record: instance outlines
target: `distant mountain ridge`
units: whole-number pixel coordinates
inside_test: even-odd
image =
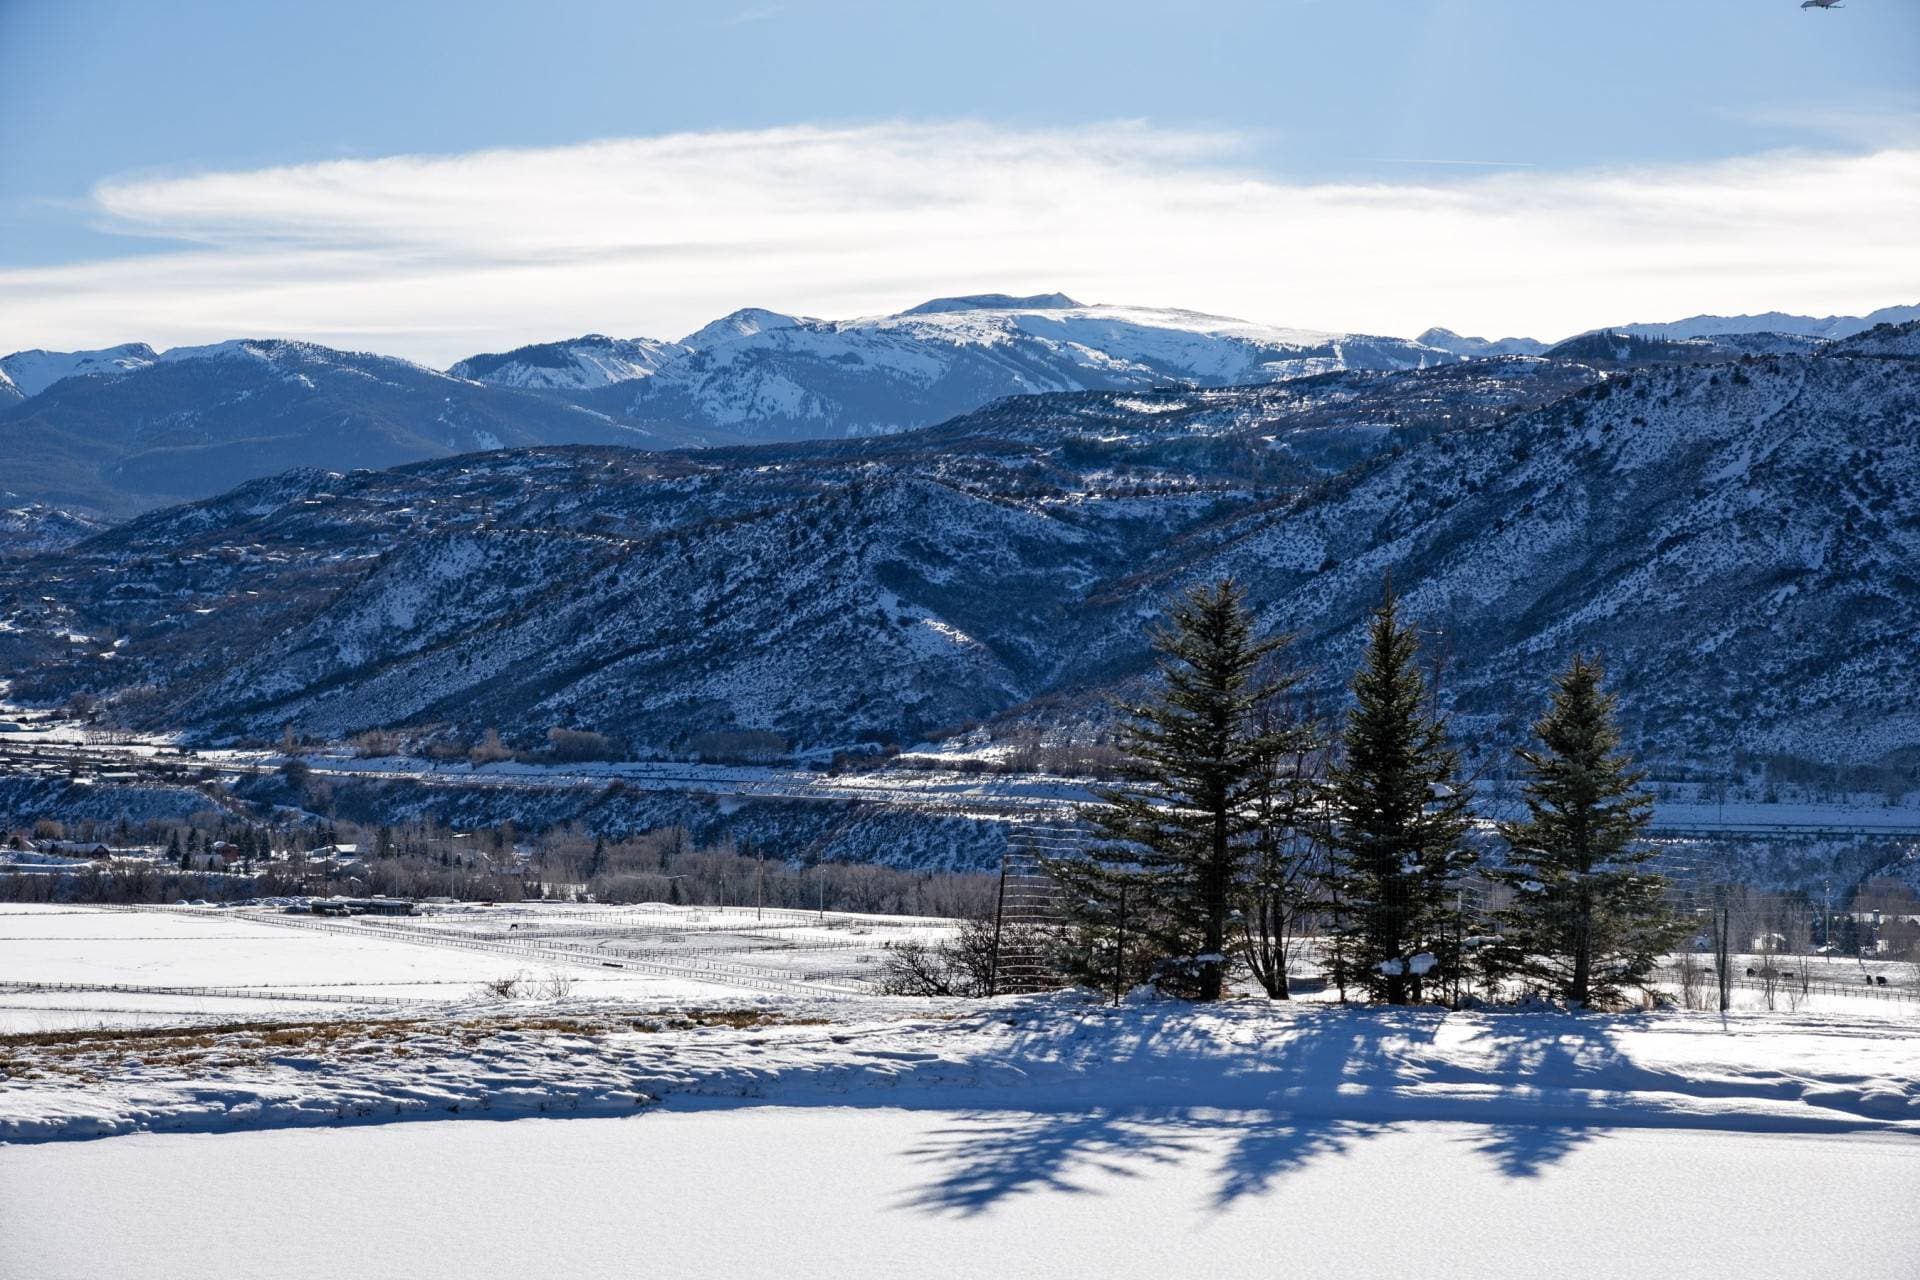
[[[1274,327],[1184,310],[1087,304],[1056,291],[1023,296],[987,293],[935,298],[896,314],[832,321],[743,307],[675,341],[593,335],[470,357],[443,374],[408,361],[284,340],[237,340],[158,352],[141,342],[81,352],[18,351],[0,363],[0,477],[25,498],[111,518],[195,497],[299,464],[338,469],[388,466],[460,452],[571,443],[619,443],[674,448],[871,436],[935,425],[1009,396],[1267,384],[1343,370],[1402,370],[1536,353],[1542,344],[1518,337],[1487,341],[1433,328],[1419,340]],[[1628,330],[1599,330],[1546,350],[1556,359],[1617,371],[1652,362],[1707,362],[1810,348],[1823,337],[1781,331],[1672,337]],[[1766,321],[1835,333],[1871,318],[1762,317],[1681,320],[1659,328],[1736,327]],[[1920,312],[1920,308],[1886,308],[1875,316]]]
[[[1445,328],[1433,327],[1420,334],[1414,341],[1465,357],[1480,358],[1509,355],[1533,356],[1543,354],[1549,344],[1530,338],[1509,337],[1495,340],[1463,336]]]
[[[1733,316],[1699,315],[1672,322],[1626,324],[1610,326],[1611,330],[1643,337],[1679,339],[1755,333],[1779,333],[1826,340],[1845,338],[1883,324],[1900,324],[1920,319],[1920,305],[1900,305],[1882,308],[1863,316],[1838,316],[1816,317],[1777,312]]]
[[[1863,316],[1838,316],[1816,317],[1780,312],[1727,316],[1704,314],[1667,322],[1619,324],[1584,331],[1556,344],[1529,338],[1504,338],[1495,340],[1463,336],[1447,328],[1433,327],[1420,334],[1414,341],[1475,359],[1501,355],[1539,355],[1583,338],[1612,333],[1640,338],[1669,340],[1747,338],[1750,349],[1759,350],[1758,335],[1777,334],[1824,341],[1845,338],[1885,324],[1899,324],[1920,319],[1920,305],[1885,307]]]
[[[120,517],[158,505],[214,495],[249,479],[303,465],[343,468],[391,466],[428,457],[549,443],[617,440],[647,446],[692,442],[635,430],[580,406],[515,391],[480,386],[406,361],[282,340],[239,340],[202,347],[173,349],[134,371],[68,377],[0,411],[0,472],[16,493],[68,508]]]

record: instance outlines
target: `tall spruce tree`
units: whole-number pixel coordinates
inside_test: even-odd
[[[1151,977],[1170,990],[1202,1000],[1219,999],[1228,969],[1231,913],[1246,888],[1248,836],[1259,819],[1263,791],[1271,785],[1270,761],[1282,747],[1255,711],[1285,685],[1263,674],[1267,659],[1285,640],[1255,640],[1242,589],[1230,579],[1191,589],[1154,633],[1160,691],[1152,700],[1128,707],[1118,743],[1138,781],[1103,792],[1081,815],[1096,835],[1085,856],[1049,862],[1074,924],[1069,962],[1080,977],[1104,979],[1117,971],[1122,981]],[[1129,940],[1125,957],[1117,948],[1123,901]]]
[[[1556,680],[1547,712],[1533,727],[1540,746],[1516,750],[1528,774],[1523,790],[1528,817],[1499,828],[1509,848],[1506,866],[1495,874],[1513,889],[1512,904],[1501,912],[1503,967],[1554,995],[1578,1005],[1617,1004],[1626,988],[1645,984],[1662,952],[1677,939],[1676,923],[1663,902],[1664,878],[1645,869],[1655,851],[1643,840],[1653,801],[1638,787],[1644,776],[1620,750],[1615,696],[1602,690],[1601,663],[1578,655]]]
[[[1402,622],[1390,578],[1369,624],[1367,651],[1351,686],[1354,699],[1343,733],[1344,757],[1333,776],[1334,830],[1335,961],[1343,982],[1362,986],[1371,997],[1395,1004],[1417,1002],[1460,973],[1461,932],[1457,904],[1458,879],[1478,858],[1465,839],[1470,823],[1469,796],[1458,780],[1458,758],[1447,741],[1445,724],[1431,708],[1427,683],[1420,670],[1417,627]]]

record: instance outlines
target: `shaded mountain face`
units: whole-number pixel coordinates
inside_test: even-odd
[[[1617,377],[1496,429],[1444,435],[1403,453],[1374,458],[1277,518],[1245,518],[1224,550],[1191,558],[1168,585],[1231,572],[1253,585],[1267,625],[1301,631],[1301,655],[1338,672],[1357,655],[1356,620],[1376,599],[1388,569],[1446,660],[1445,690],[1462,719],[1514,742],[1537,707],[1546,678],[1574,652],[1602,653],[1613,671],[1630,735],[1672,759],[1724,762],[1736,748],[1839,761],[1874,760],[1920,748],[1920,645],[1920,361],[1825,354],[1760,358],[1722,366],[1652,368]]]
[[[1352,371],[1268,387],[1177,393],[1077,393],[1010,400],[930,431],[871,439],[667,454],[582,450],[495,454],[376,473],[297,472],[140,519],[64,557],[45,559],[0,584],[16,593],[12,643],[44,642],[19,690],[48,696],[150,676],[127,709],[149,722],[236,733],[295,720],[317,732],[473,718],[533,737],[559,721],[590,723],[636,746],[678,747],[706,730],[760,728],[816,746],[919,737],[1082,681],[1093,655],[1077,641],[1114,645],[1097,620],[1127,599],[1088,603],[1219,521],[1322,481],[1350,460],[1466,422],[1486,423],[1598,379],[1594,371],[1519,360],[1397,374]],[[60,639],[74,632],[129,641],[100,661]],[[28,581],[70,582],[52,613]],[[1114,652],[1136,656],[1138,635],[1123,627]]]
[[[1920,748],[1920,650],[1920,362],[1828,352],[1614,374],[1535,359],[1397,373],[1349,372],[1235,391],[1085,392],[1007,400],[937,429],[877,439],[670,454],[583,448],[492,454],[368,474],[295,473],[141,519],[72,548],[0,570],[0,638],[21,696],[55,700],[85,689],[130,720],[209,733],[275,735],[285,723],[328,738],[375,725],[496,727],[528,746],[557,725],[602,730],[634,750],[678,750],[708,730],[763,730],[810,748],[917,739],[998,714],[1053,724],[1094,714],[1102,695],[1146,670],[1143,628],[1184,586],[1230,572],[1246,585],[1265,626],[1295,632],[1315,697],[1336,702],[1387,569],[1427,627],[1462,731],[1503,745],[1519,739],[1550,677],[1574,650],[1602,651],[1613,669],[1635,747],[1668,758],[1720,763],[1736,747],[1850,762]]]
[[[0,406],[4,406],[10,403],[24,398],[23,394],[3,370],[0,370]]]
[[[622,442],[646,446],[688,443],[688,437],[637,431],[581,406],[467,382],[399,360],[284,341],[240,341],[203,348],[177,349],[135,371],[66,379],[0,412],[0,467],[11,490],[57,505],[118,516],[172,502],[215,494],[247,480],[304,465],[337,468],[390,466],[430,457],[558,442]]]
[[[1401,339],[1277,329],[1182,311],[1080,305],[1062,294],[1020,298],[992,295],[935,300],[897,315],[838,322],[805,320],[763,312],[739,313],[687,337],[693,353],[667,364],[646,380],[607,388],[583,401],[635,423],[689,427],[746,442],[877,434],[931,425],[1006,395],[1188,384],[1219,386],[1261,383],[1343,369],[1408,369],[1453,362],[1455,355]]]
[[[147,367],[158,359],[153,349],[144,343],[128,343],[113,347],[89,351],[51,352],[37,349],[17,352],[0,358],[0,373],[25,397],[36,396],[64,378],[96,374],[120,374]]]
[[[692,349],[682,344],[645,339],[616,339],[595,333],[567,341],[526,346],[504,353],[473,356],[448,368],[449,375],[497,386],[533,390],[586,390],[650,376],[666,363],[688,353]]]
[[[1631,332],[1610,330],[1581,335],[1554,346],[1545,353],[1549,358],[1582,362],[1603,369],[1623,369],[1646,365],[1720,362],[1752,355],[1810,353],[1820,345],[1819,339],[1782,333],[1754,332],[1703,337],[1675,338],[1644,336]]]

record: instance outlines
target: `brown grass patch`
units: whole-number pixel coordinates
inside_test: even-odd
[[[760,1008],[694,1008],[662,1011],[651,1015],[500,1015],[441,1021],[413,1018],[292,1023],[251,1021],[192,1027],[149,1027],[112,1030],[61,1030],[0,1034],[0,1074],[33,1079],[46,1072],[92,1082],[112,1075],[128,1057],[190,1075],[292,1055],[362,1059],[416,1057],[416,1050],[402,1041],[423,1036],[438,1037],[448,1049],[474,1046],[503,1035],[565,1035],[590,1039],[630,1031],[665,1032],[710,1027],[746,1030],[782,1025],[823,1025],[830,1020],[822,1017],[790,1017]]]

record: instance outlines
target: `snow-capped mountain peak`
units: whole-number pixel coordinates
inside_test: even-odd
[[[477,355],[458,362],[447,371],[453,376],[497,386],[544,390],[587,390],[649,376],[689,351],[687,345],[644,338],[620,339],[601,334],[588,334],[571,340],[526,346],[504,353]]]
[[[739,309],[711,322],[680,340],[680,345],[696,351],[702,351],[722,344],[757,335],[771,330],[818,322],[761,308],[749,307]]]
[[[934,299],[907,310],[902,315],[917,315],[976,310],[1040,310],[1081,308],[1082,304],[1063,293],[1056,293],[1018,297],[1001,293],[992,293],[941,298]]]
[[[1460,357],[1407,340],[1273,327],[1193,311],[1080,303],[1061,293],[1025,296],[986,294],[936,299],[903,312],[838,321],[808,320],[760,311],[739,311],[687,337],[695,351],[642,383],[626,387],[606,407],[639,423],[698,424],[753,440],[886,433],[936,423],[1002,396],[1045,392],[1142,388],[1173,382],[1218,386],[1261,383],[1349,368],[1396,369],[1451,363]]]
[[[152,348],[145,343],[135,342],[102,349],[66,352],[35,349],[16,352],[0,359],[0,370],[24,397],[35,396],[57,382],[69,377],[97,374],[120,374],[149,366],[157,358]]]

